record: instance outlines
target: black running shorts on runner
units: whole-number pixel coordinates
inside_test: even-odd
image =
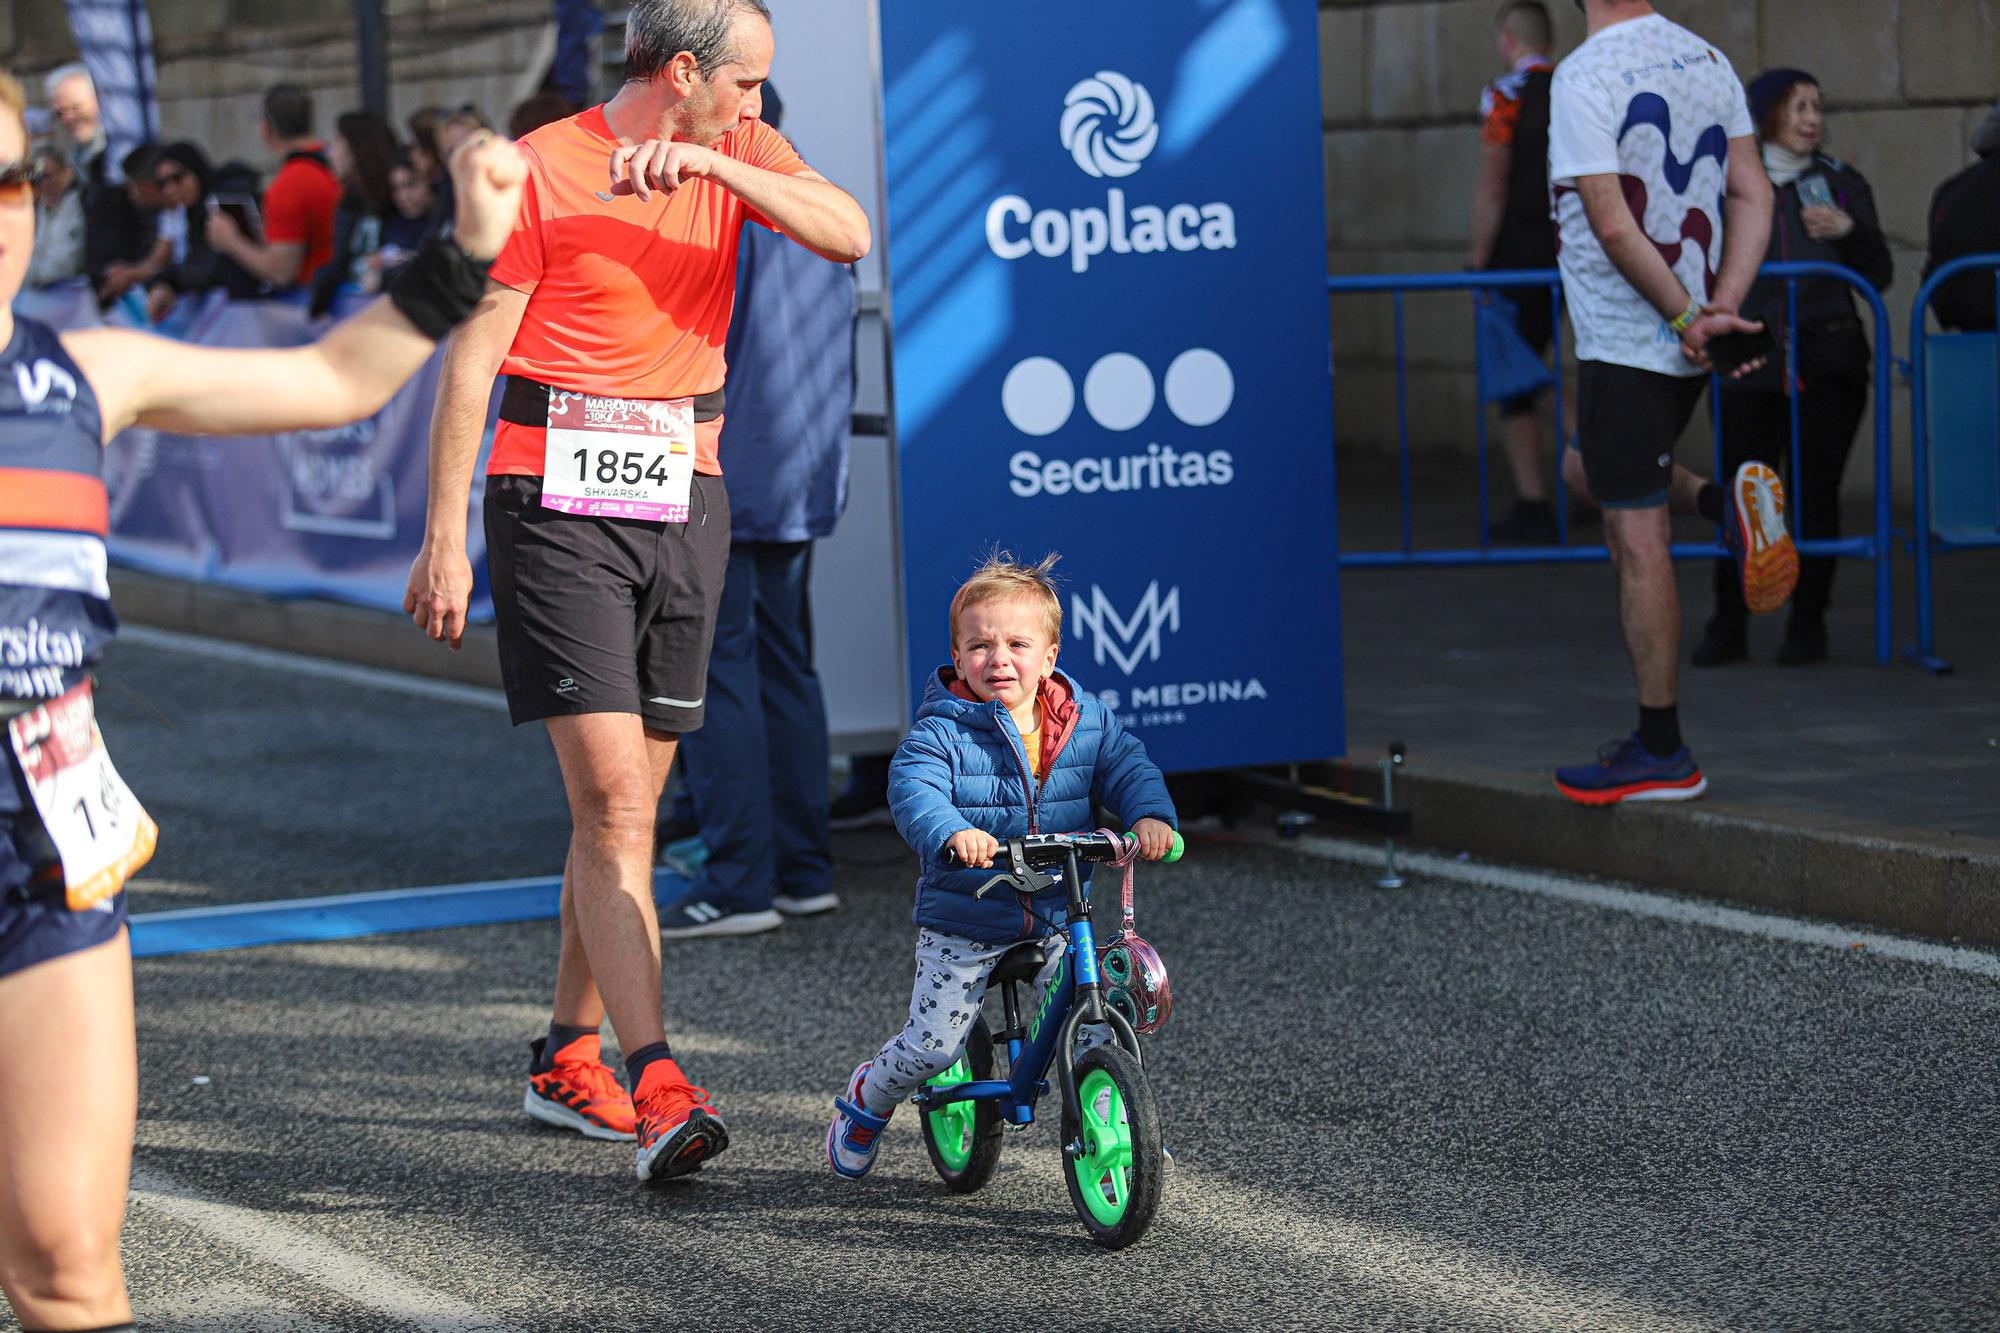
[[[572,516],[540,505],[540,478],[510,475],[487,478],[484,519],[504,690],[515,725],[556,716],[604,712],[638,713],[649,728],[680,734],[701,726],[708,662],[730,547],[729,514],[723,478],[696,474],[691,484],[689,521],[679,524]]]
[[[1579,363],[1577,432],[1580,450],[1592,495],[1605,509],[1648,508],[1666,504],[1670,494],[1674,446],[1688,424],[1708,379],[1707,374],[1679,377],[1606,362],[1586,361]]]

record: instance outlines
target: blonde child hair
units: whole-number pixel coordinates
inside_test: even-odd
[[[1034,565],[1021,564],[1009,551],[994,549],[956,592],[950,605],[948,631],[955,646],[957,621],[962,610],[989,602],[1023,597],[1040,604],[1044,613],[1046,630],[1052,644],[1061,645],[1062,606],[1052,571],[1061,558],[1058,553],[1050,552]]]

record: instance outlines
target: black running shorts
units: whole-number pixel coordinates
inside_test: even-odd
[[[1604,362],[1586,361],[1579,363],[1577,438],[1592,496],[1607,509],[1641,509],[1665,505],[1669,498],[1675,445],[1688,424],[1709,377],[1704,374],[1681,377]]]
[[[515,725],[555,716],[604,712],[638,713],[649,728],[678,734],[701,726],[708,662],[730,549],[729,513],[723,478],[696,474],[691,484],[689,521],[676,524],[567,515],[540,505],[540,478],[514,475],[487,478],[483,515],[503,683]]]

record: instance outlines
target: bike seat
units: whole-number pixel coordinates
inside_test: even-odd
[[[1033,982],[1052,956],[1062,948],[1063,942],[1060,936],[1049,936],[1042,939],[1026,941],[1010,948],[1000,959],[989,980],[989,986],[1011,982]]]

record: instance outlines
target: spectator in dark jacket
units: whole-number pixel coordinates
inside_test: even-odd
[[[1974,254],[2000,253],[2000,107],[1996,107],[1974,134],[1972,147],[1981,160],[1944,182],[1935,193],[1930,208],[1929,248],[1924,278],[1951,260]],[[1961,331],[1993,331],[1996,326],[1995,275],[1989,271],[1974,270],[1945,281],[1934,295],[1933,307],[1942,326]]]
[[[255,299],[267,292],[264,283],[227,255],[215,250],[206,239],[205,221],[219,182],[232,186],[230,192],[254,194],[254,180],[239,167],[213,168],[200,146],[184,141],[163,146],[154,165],[154,177],[166,206],[161,215],[161,232],[171,248],[171,262],[148,286],[148,316],[156,323],[165,319],[181,298],[220,288],[233,300]]]
[[[391,175],[403,152],[392,127],[380,116],[368,111],[354,111],[338,116],[330,154],[332,167],[344,193],[335,215],[333,257],[313,277],[310,310],[315,316],[329,312],[340,291],[369,295],[379,288],[385,230],[398,218]]]
[[[1721,401],[1723,473],[1730,476],[1745,461],[1757,460],[1790,472],[1793,395],[1799,407],[1799,472],[1789,478],[1800,538],[1829,539],[1840,536],[1839,484],[1867,404],[1873,368],[1872,350],[1852,290],[1841,280],[1821,277],[1798,282],[1796,329],[1791,328],[1786,282],[1759,280],[1742,306],[1742,317],[1761,322],[1778,337],[1780,353],[1751,375],[1725,382]],[[1804,70],[1775,68],[1760,75],[1746,89],[1776,201],[1766,262],[1821,261],[1850,267],[1881,291],[1892,282],[1893,265],[1869,185],[1859,172],[1822,152],[1825,125],[1819,84]],[[1777,663],[1803,666],[1828,656],[1825,616],[1838,558],[1808,556],[1803,561]],[[1714,614],[1692,660],[1696,666],[1717,666],[1747,657],[1747,609],[1734,561],[1717,563]],[[1795,347],[1797,378],[1788,383],[1786,346]]]
[[[161,152],[158,143],[144,143],[130,150],[120,162],[125,178],[115,205],[107,196],[86,199],[86,264],[101,305],[108,306],[134,286],[142,289],[170,263],[171,255],[159,236],[159,216],[166,205],[153,175]]]

